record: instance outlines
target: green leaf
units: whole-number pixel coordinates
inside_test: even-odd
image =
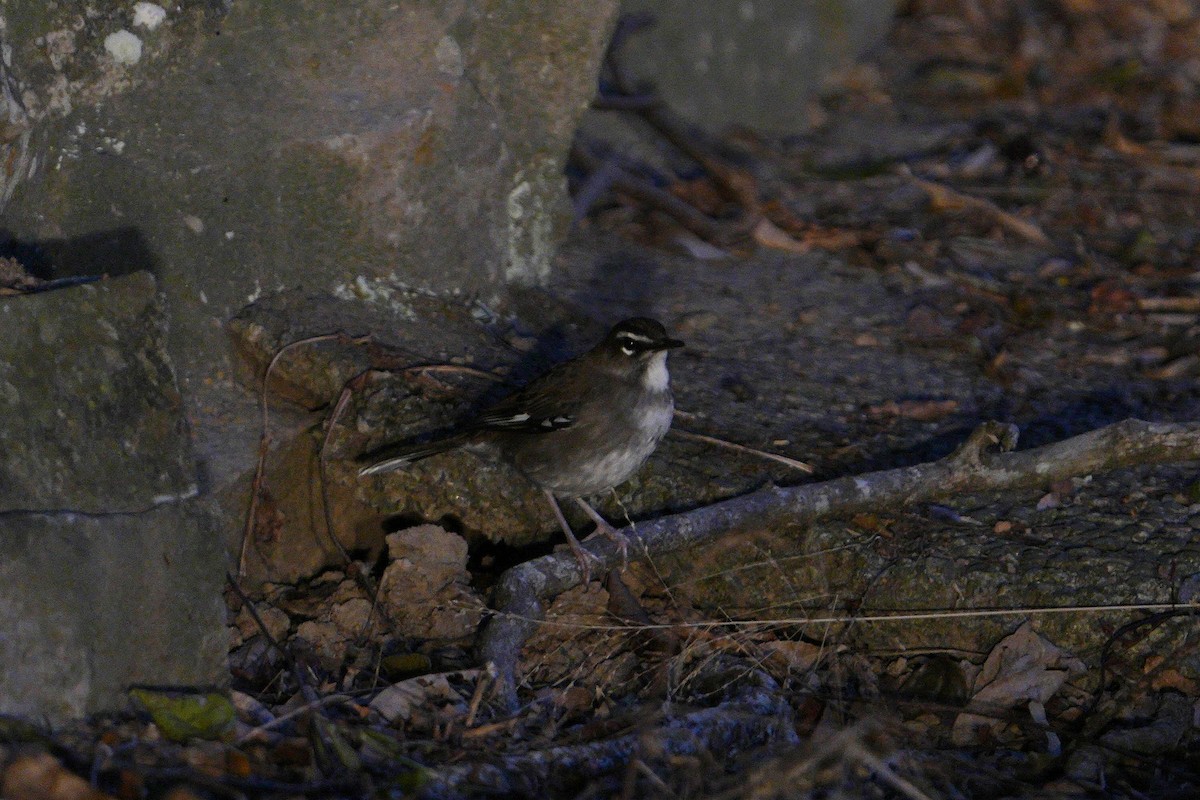
[[[164,736],[173,741],[182,742],[192,739],[219,739],[225,734],[232,730],[235,720],[235,709],[230,700],[220,693],[189,694],[141,689],[132,689],[130,693],[131,698],[147,712]]]

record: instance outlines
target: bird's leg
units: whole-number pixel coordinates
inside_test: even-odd
[[[596,524],[596,530],[592,535],[601,534],[612,541],[618,546],[622,560],[622,571],[628,567],[628,540],[623,536],[608,522],[585,501],[581,498],[575,498],[575,501]]]
[[[577,560],[583,573],[583,583],[590,583],[591,572],[589,559],[598,560],[595,556],[591,556],[583,549],[562,512],[560,507],[554,495],[548,490],[543,490],[546,497],[566,537],[567,541]]]

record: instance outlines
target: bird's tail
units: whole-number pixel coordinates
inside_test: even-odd
[[[359,461],[372,462],[358,473],[362,476],[374,475],[406,468],[417,461],[458,448],[467,443],[467,436],[457,435],[416,445],[409,444],[388,446],[362,456]]]

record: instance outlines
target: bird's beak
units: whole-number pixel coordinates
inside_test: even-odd
[[[656,344],[656,349],[661,350],[666,350],[684,347],[686,343],[678,339],[666,338],[657,343]]]

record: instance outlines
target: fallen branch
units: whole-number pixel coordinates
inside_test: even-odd
[[[711,542],[747,524],[810,523],[827,517],[874,511],[950,498],[962,493],[1037,487],[1075,476],[1098,473],[1129,466],[1200,459],[1200,423],[1154,423],[1131,419],[1060,442],[1024,452],[990,452],[996,445],[1007,451],[1016,445],[1017,427],[993,422],[980,425],[954,453],[938,461],[784,489],[773,486],[681,514],[667,516],[623,529],[631,559],[647,558]],[[553,554],[518,565],[502,575],[496,589],[496,611],[481,635],[480,649],[485,661],[494,664],[498,675],[498,696],[511,708],[516,708],[516,674],[520,650],[542,614],[542,602],[578,585],[583,576],[577,559],[570,553]],[[607,537],[594,537],[582,545],[595,560],[593,575],[618,566],[623,558],[619,547]]]
[[[637,755],[647,737],[652,741],[659,759],[770,746],[795,747],[800,743],[795,731],[795,720],[785,692],[772,679],[759,673],[758,682],[717,706],[674,716],[668,708],[662,721],[653,727],[639,725],[633,732],[610,739],[513,753],[492,753],[484,760],[470,760],[427,772],[421,796],[428,799],[483,795],[550,796],[562,775],[570,775],[572,781],[597,781],[620,771]]]
[[[967,194],[942,184],[916,177],[906,167],[900,172],[907,177],[928,196],[934,209],[955,211],[960,210],[972,211],[990,219],[1001,227],[1033,244],[1045,247],[1053,247],[1053,242],[1036,223],[1023,219],[1004,210],[991,201]]]

